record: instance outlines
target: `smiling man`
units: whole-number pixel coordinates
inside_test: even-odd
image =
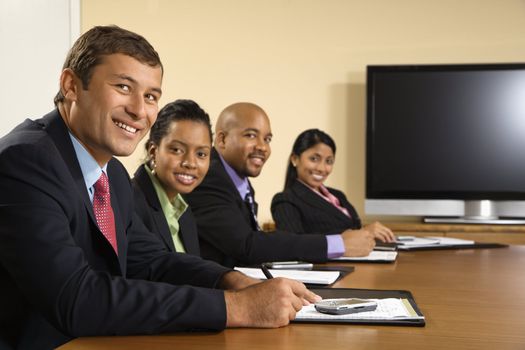
[[[60,91],[55,98],[56,109],[39,119],[25,121],[0,140],[0,348],[33,349],[52,349],[77,336],[147,334],[201,329],[220,330],[226,327],[278,327],[288,324],[305,302],[320,300],[302,284],[292,280],[276,279],[261,283],[246,276],[195,256],[169,252],[155,235],[151,234],[134,212],[133,194],[129,176],[123,166],[114,156],[127,156],[134,151],[140,139],[147,133],[157,117],[163,71],[158,54],[143,37],[116,26],[93,27],[80,37],[70,50],[60,78]]]
[[[126,156],[131,154],[135,149],[138,143],[147,133],[155,120],[158,109],[158,101],[161,95],[162,70],[160,66],[150,66],[140,62],[134,58],[123,54],[114,54],[103,57],[105,63],[95,66],[91,75],[88,89],[84,89],[81,82],[71,68],[66,68],[61,77],[61,84],[66,95],[72,102],[69,109],[65,103],[57,104],[60,115],[72,135],[90,154],[100,166],[104,166],[114,156]]]
[[[252,103],[243,102],[230,105],[221,112],[217,121],[214,144],[209,171],[202,183],[192,192],[185,196],[196,218],[202,257],[230,267],[240,264],[249,265],[270,261],[289,260],[304,260],[316,262],[323,262],[329,258],[344,255],[366,255],[372,250],[374,243],[373,236],[365,232],[345,231],[341,234],[328,235],[324,233],[303,235],[282,231],[267,233],[261,231],[257,221],[257,204],[254,199],[254,191],[248,178],[258,176],[271,153],[272,132],[269,119],[263,109]]]

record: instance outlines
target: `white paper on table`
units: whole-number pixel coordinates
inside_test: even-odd
[[[385,261],[392,262],[396,260],[397,256],[398,253],[394,251],[372,251],[368,256],[362,257],[350,257],[342,256],[337,258],[329,259],[332,261]]]
[[[283,277],[292,279],[311,284],[321,284],[326,285],[334,283],[340,277],[340,271],[326,271],[304,270],[296,270],[288,269],[284,270],[278,269],[268,269],[274,277]],[[253,278],[260,279],[267,279],[260,268],[255,268],[235,267],[234,269],[243,273]]]
[[[410,248],[423,247],[446,246],[465,245],[470,245],[475,243],[471,240],[466,240],[454,238],[446,237],[428,236],[430,237],[412,237],[412,240],[406,241],[398,242],[398,249]]]

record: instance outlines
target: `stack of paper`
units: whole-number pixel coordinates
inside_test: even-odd
[[[361,262],[395,262],[398,253],[394,251],[372,251],[368,256],[362,257],[348,257],[344,256],[335,258],[329,260],[336,261],[348,261]]]
[[[292,279],[300,281],[304,283],[326,285],[334,283],[338,279],[340,275],[340,271],[325,271],[303,270],[294,270],[288,269],[286,270],[270,269],[269,270],[274,277],[283,277]],[[239,271],[253,278],[260,279],[267,279],[260,268],[255,268],[235,267],[235,270]]]

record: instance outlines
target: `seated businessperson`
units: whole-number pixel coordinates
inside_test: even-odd
[[[164,106],[158,114],[156,122],[152,126],[149,138],[146,142],[147,157],[145,163],[139,166],[132,181],[134,190],[135,210],[145,225],[152,233],[157,234],[169,251],[200,255],[196,223],[190,208],[181,196],[190,192],[201,183],[209,168],[212,138],[212,134],[209,116],[198,104],[191,100],[177,100]]]
[[[262,283],[193,255],[168,252],[154,234],[150,233],[134,213],[132,188],[126,170],[113,156],[129,156],[154,122],[158,111],[163,69],[157,53],[143,37],[115,26],[93,28],[79,38],[68,53],[60,78],[60,89],[55,99],[56,109],[39,119],[25,121],[0,140],[0,345],[19,349],[52,349],[76,336],[143,334],[199,329],[220,330],[226,327],[274,327],[286,325],[304,303],[320,299],[299,283],[284,279],[275,279]]]
[[[273,218],[278,229],[292,231],[298,233],[311,233],[324,232],[328,234],[339,233],[347,229],[369,231],[378,241],[389,242],[394,241],[394,236],[391,230],[377,222],[362,227],[361,221],[357,212],[347,199],[344,193],[338,190],[324,186],[324,183],[332,171],[335,161],[336,144],[329,135],[318,129],[310,129],[301,133],[294,142],[287,169],[284,190],[273,197],[271,208]]]
[[[322,262],[330,258],[344,255],[351,256],[367,256],[375,245],[373,236],[368,231],[354,231],[349,229],[337,235],[313,234],[306,235],[282,231],[267,233],[261,231],[256,218],[257,204],[254,200],[254,191],[248,178],[258,176],[271,152],[270,144],[272,137],[269,119],[263,109],[253,103],[235,103],[225,108],[220,114],[216,124],[214,146],[212,151],[210,168],[203,182],[192,192],[185,196],[196,218],[202,258],[213,260],[230,267],[239,264],[249,265],[268,261],[291,260],[302,260]]]

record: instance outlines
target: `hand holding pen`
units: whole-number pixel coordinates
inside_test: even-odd
[[[261,269],[263,273],[266,277],[268,279],[273,279],[273,276],[267,267],[263,264],[261,265]]]

